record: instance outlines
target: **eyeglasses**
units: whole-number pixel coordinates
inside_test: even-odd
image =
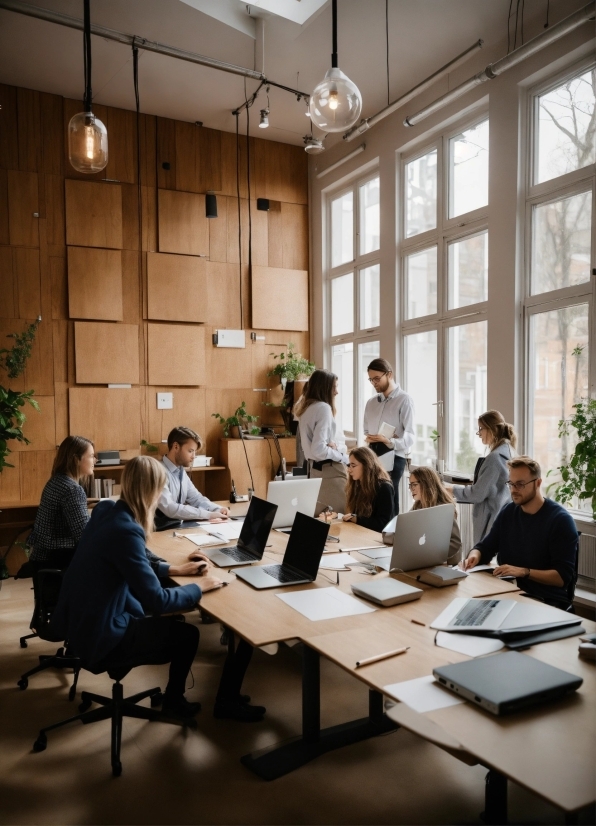
[[[481,427],[480,426],[476,432],[477,437],[478,436],[481,436],[481,433],[487,428]]]
[[[512,482],[508,481],[506,484],[510,490],[514,490],[520,491],[524,489],[527,485],[534,481],[537,481],[537,477],[525,482]]]
[[[367,380],[370,382],[374,384],[378,383],[383,377],[383,376],[387,375],[387,371],[383,373],[382,372],[381,376],[371,377]]]
[[[420,483],[416,481],[416,482],[409,483],[408,486],[410,490],[414,488],[419,486]]]

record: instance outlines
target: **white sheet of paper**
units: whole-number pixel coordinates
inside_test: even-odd
[[[435,641],[437,646],[458,652],[471,657],[476,657],[496,652],[505,647],[501,640],[480,636],[453,633],[442,631],[438,631]]]
[[[349,553],[338,553],[326,557],[319,566],[321,569],[336,570],[347,570],[346,566],[353,564],[356,562],[350,555]]]
[[[477,565],[470,569],[469,569],[468,573],[472,573],[484,571],[489,570],[493,570],[495,566],[490,564],[483,564],[481,565]]]
[[[314,621],[368,613],[377,610],[367,606],[336,588],[330,587],[326,588],[304,590],[286,594],[277,594],[276,596],[307,618]]]
[[[388,685],[383,687],[383,692],[404,703],[419,713],[425,713],[464,702],[461,698],[441,687],[435,680],[433,676],[429,675],[424,677]]]
[[[378,430],[378,434],[388,439],[394,438],[395,431],[395,427],[385,422],[382,422]]]
[[[223,540],[208,534],[179,534],[177,535],[187,539],[197,546],[201,547],[219,545],[227,544]]]
[[[243,523],[235,521],[231,522],[218,523],[213,525],[205,525],[205,530],[207,530],[209,534],[220,538],[227,542],[238,539],[241,532]]]

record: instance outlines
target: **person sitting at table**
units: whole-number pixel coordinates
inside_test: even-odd
[[[457,520],[457,512],[455,506],[455,501],[442,483],[440,477],[436,471],[428,467],[418,467],[411,471],[409,477],[409,487],[411,495],[414,500],[413,510],[432,507],[445,504],[452,504],[454,508],[454,515],[452,531],[450,540],[448,560],[449,564],[455,564],[460,561],[462,545],[460,532]]]
[[[218,521],[228,516],[228,509],[217,505],[201,494],[192,482],[185,469],[192,466],[196,454],[203,444],[200,436],[193,430],[187,427],[181,426],[174,428],[169,434],[167,439],[168,451],[163,457],[162,461],[167,474],[167,483],[159,498],[158,507],[156,511],[155,524],[156,529],[164,528],[172,520],[178,521],[203,519]]]
[[[150,566],[145,552],[146,538],[150,534],[158,498],[166,482],[166,472],[162,465],[152,457],[140,456],[130,459],[123,471],[121,500],[104,500],[95,507],[64,578],[58,602],[51,623],[86,665],[101,671],[134,661],[135,665],[170,663],[169,679],[164,695],[163,710],[165,714],[187,718],[199,712],[200,704],[188,702],[184,696],[186,679],[198,647],[199,631],[193,624],[178,622],[174,616],[161,616],[191,609],[201,598],[202,592],[221,587],[222,582],[211,575],[202,577],[202,587],[192,584],[164,589]]]
[[[574,583],[578,549],[578,534],[573,518],[566,509],[556,502],[543,496],[541,488],[542,482],[540,465],[529,456],[520,456],[507,462],[509,473],[508,487],[513,501],[505,505],[497,516],[490,531],[469,553],[463,566],[467,571],[480,564],[488,564],[496,555],[498,564],[493,572],[493,576],[513,576],[522,590],[551,604],[565,608],[570,604],[569,587]]]
[[[356,447],[349,452],[348,481],[346,487],[346,505],[348,512],[343,517],[343,521],[354,522],[368,529],[380,532],[395,515],[394,507],[393,486],[388,472],[383,468],[374,452],[369,447]]]
[[[505,503],[511,501],[507,487],[507,461],[513,457],[517,439],[513,426],[507,423],[499,411],[490,410],[479,416],[477,434],[489,451],[485,457],[479,458],[475,468],[473,485],[445,485],[446,489],[451,492],[457,502],[473,504],[473,542],[478,542],[488,533],[497,515]]]

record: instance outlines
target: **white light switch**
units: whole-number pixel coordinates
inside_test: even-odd
[[[157,409],[173,409],[173,393],[157,393]]]

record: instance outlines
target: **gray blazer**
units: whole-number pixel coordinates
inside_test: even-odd
[[[476,483],[468,486],[453,486],[453,494],[457,502],[462,503],[473,504],[473,539],[475,545],[488,533],[497,515],[503,506],[512,500],[506,484],[508,477],[508,471],[506,463],[513,455],[513,451],[509,443],[504,443],[489,453],[481,466]]]

